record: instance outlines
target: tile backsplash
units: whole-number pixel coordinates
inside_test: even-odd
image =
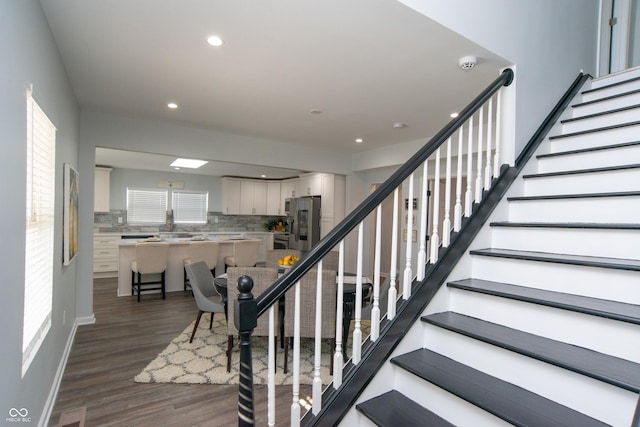
[[[258,232],[267,231],[264,227],[265,223],[283,217],[277,216],[243,215],[224,215],[220,212],[208,212],[207,224],[197,225],[191,225],[175,224],[172,229],[169,224],[163,225],[154,225],[142,226],[126,224],[126,210],[112,210],[109,212],[98,212],[94,213],[94,232],[108,233],[109,232],[141,232],[145,233],[168,232],[186,232],[190,233],[213,232]],[[122,219],[122,223],[119,223],[119,219]]]

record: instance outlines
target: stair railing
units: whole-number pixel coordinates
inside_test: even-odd
[[[322,280],[323,259],[331,251],[338,247],[336,322],[332,381],[334,390],[342,385],[347,349],[351,343],[350,365],[355,366],[360,362],[363,338],[362,309],[365,296],[370,299],[370,341],[377,341],[382,313],[381,300],[382,204],[388,198],[393,197],[393,215],[387,226],[391,228],[391,242],[386,242],[391,248],[388,277],[386,320],[392,320],[396,313],[399,289],[404,302],[410,298],[413,285],[424,280],[427,265],[437,263],[439,248],[448,246],[453,232],[459,231],[464,220],[473,214],[473,205],[480,202],[484,192],[490,188],[493,179],[499,176],[502,164],[500,154],[501,145],[502,89],[510,85],[514,77],[512,69],[507,69],[465,108],[331,231],[298,262],[261,295],[256,298],[251,294],[252,282],[249,277],[239,280],[235,323],[240,333],[240,350],[239,425],[254,425],[252,358],[251,353],[251,332],[257,324],[257,318],[268,313],[270,330],[268,364],[267,425],[275,425],[275,306],[292,287],[295,309],[293,340],[291,426],[300,425],[302,406],[310,407],[313,414],[318,414],[322,408],[322,371],[327,366],[321,366]],[[300,280],[313,269],[317,270],[316,298],[314,359],[311,401],[300,398]],[[364,234],[371,224],[373,237],[373,268],[367,271],[372,277],[364,295]],[[397,277],[400,233],[398,228],[400,222],[404,222],[401,239],[405,242],[404,264],[401,285]],[[355,278],[345,274],[345,255],[355,253]],[[345,294],[345,278],[355,279],[355,292]],[[400,191],[405,197],[405,220],[401,221],[399,211]],[[414,197],[414,174],[421,175],[418,197]],[[349,343],[343,343],[343,336],[350,332],[352,309],[354,322]],[[419,210],[419,223],[414,229],[414,210]],[[351,300],[347,303],[342,299],[347,295]],[[452,193],[455,179],[455,198]]]

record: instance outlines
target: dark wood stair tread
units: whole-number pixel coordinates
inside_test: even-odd
[[[629,223],[608,223],[564,222],[522,222],[500,221],[490,222],[490,226],[495,227],[531,228],[545,228],[568,229],[618,230],[640,230],[640,223],[635,224]]]
[[[625,85],[631,83],[635,81],[640,80],[640,77],[633,77],[633,78],[622,80],[617,82],[594,88],[585,90],[580,93],[582,94],[588,94],[616,87]]]
[[[640,141],[632,141],[628,142],[590,147],[572,150],[563,151],[551,153],[541,154],[536,156],[537,159],[542,159],[570,155],[588,153],[598,151],[611,150],[636,146],[640,145]]]
[[[567,426],[602,426],[607,425],[601,422],[513,384],[506,382],[448,358],[442,355],[426,349],[421,349],[390,359],[392,363],[504,420],[517,426],[542,427]]]
[[[623,97],[640,93],[640,89],[635,89],[637,90],[633,90],[612,95],[600,98],[571,105],[572,108],[578,108],[583,106],[590,105]]]
[[[531,174],[527,174],[522,176],[523,179],[530,179],[550,177],[573,175],[596,173],[619,171],[623,170],[640,169],[640,164],[632,164],[628,165],[621,165],[604,167],[583,169],[573,170],[566,170],[555,172],[551,172]]]
[[[561,124],[565,124],[572,123],[592,119],[597,117],[601,117],[622,112],[627,111],[633,110],[639,108],[640,108],[640,104],[634,104],[636,105],[631,105],[623,107],[595,113],[565,119],[561,120]]]
[[[504,283],[471,278],[449,282],[448,287],[495,296],[572,311],[635,324],[640,324],[640,306],[621,302],[564,293],[527,287]]]
[[[560,139],[569,138],[577,136],[586,135],[601,132],[607,132],[612,130],[635,126],[640,125],[640,121],[635,121],[633,122],[623,123],[607,126],[568,133],[560,134],[548,137],[551,141]]]
[[[356,405],[357,409],[378,426],[382,427],[409,426],[453,427],[454,425],[415,402],[396,390],[393,390]]]
[[[554,195],[523,196],[509,197],[506,199],[509,201],[527,201],[550,200],[563,200],[570,199],[593,198],[604,198],[627,197],[631,197],[640,196],[640,191],[626,191],[624,192],[615,192],[593,193],[564,194]]]
[[[597,352],[589,349],[525,332],[494,323],[453,312],[443,312],[421,317],[422,321],[503,348],[581,374],[636,393],[640,392],[640,364],[616,357]]]
[[[487,248],[485,249],[470,250],[470,254],[475,255],[504,258],[516,259],[541,262],[546,262],[575,265],[593,267],[617,269],[625,270],[640,271],[640,260],[630,259],[623,259],[602,257],[549,253],[544,252],[526,251],[497,248]]]

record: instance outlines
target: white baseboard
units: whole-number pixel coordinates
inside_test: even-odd
[[[43,412],[37,426],[45,427],[49,425],[50,417],[54,407],[57,395],[72,347],[79,322],[76,320],[73,325],[66,344],[50,391],[44,406]],[[92,314],[93,322],[90,323],[95,323],[95,318]]]
[[[95,324],[96,320],[94,315],[92,312],[91,316],[81,317],[76,319],[76,324],[79,326],[86,325]]]

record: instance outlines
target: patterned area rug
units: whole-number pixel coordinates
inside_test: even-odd
[[[238,383],[239,352],[237,338],[235,338],[232,353],[231,372],[227,373],[226,366],[227,330],[223,315],[219,314],[214,317],[213,329],[209,330],[209,314],[204,314],[201,320],[193,342],[189,343],[194,321],[161,352],[134,380],[141,383],[234,384]],[[254,384],[267,384],[267,337],[252,337],[252,347]],[[312,384],[313,380],[314,340],[304,337],[301,341],[300,384]],[[292,384],[292,349],[289,352],[288,375],[283,373],[284,350],[277,344],[275,385]],[[329,374],[330,360],[330,349],[329,340],[322,340],[321,377],[323,384],[329,384],[332,378]],[[369,329],[369,321],[363,321],[363,336],[367,337]]]

